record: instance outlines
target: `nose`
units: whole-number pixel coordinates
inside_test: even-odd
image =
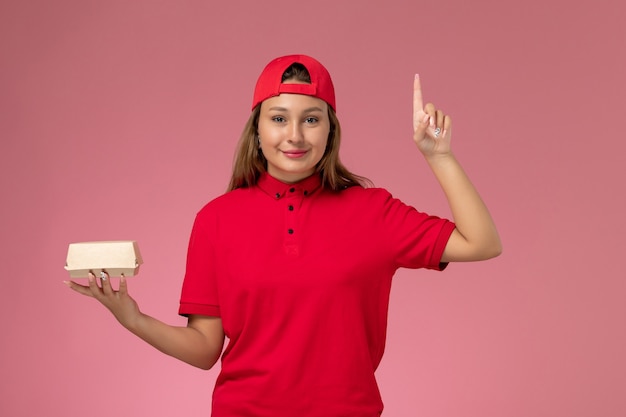
[[[292,123],[289,129],[289,133],[288,142],[291,143],[299,143],[303,141],[303,132],[301,124],[296,122],[297,123]]]

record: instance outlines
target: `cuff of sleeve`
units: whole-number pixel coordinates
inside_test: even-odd
[[[184,316],[195,315],[199,315],[217,317],[221,317],[220,308],[219,306],[213,305],[198,304],[181,302],[179,309],[179,315]]]
[[[449,239],[456,226],[453,222],[446,222],[441,229],[434,248],[430,264],[432,269],[442,271],[448,266],[448,262],[441,262],[442,256]]]

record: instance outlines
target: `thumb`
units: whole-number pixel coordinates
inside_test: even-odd
[[[124,275],[125,274],[122,274],[120,280],[119,287],[118,291],[120,295],[124,296],[128,296],[128,289],[126,279]]]

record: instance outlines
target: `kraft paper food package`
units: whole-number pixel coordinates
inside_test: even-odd
[[[110,277],[123,276],[128,277],[137,275],[140,266],[143,262],[138,245],[136,241],[97,241],[93,242],[86,242],[70,243],[68,250],[65,268],[68,271],[71,278],[87,278],[90,272],[97,276],[102,272],[106,272]]]

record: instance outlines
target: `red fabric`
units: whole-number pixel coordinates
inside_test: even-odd
[[[271,61],[264,69],[257,81],[253,97],[252,109],[265,100],[271,97],[277,96],[282,93],[302,94],[316,97],[325,101],[336,111],[335,95],[334,88],[330,74],[324,66],[318,61],[311,57],[304,55],[290,55],[277,58]],[[302,64],[308,70],[312,84],[282,84],[282,76],[286,69],[294,63]]]
[[[388,303],[392,276],[398,267],[441,269],[440,258],[454,226],[451,222],[421,213],[393,198],[386,190],[352,187],[338,193],[321,189],[319,177],[315,175],[295,185],[286,185],[265,174],[256,186],[232,191],[207,204],[197,215],[190,240],[187,268],[181,296],[180,314],[220,315],[229,341],[222,358],[222,369],[216,384],[213,400],[213,417],[253,416],[257,417],[378,416],[383,407],[374,375],[382,357],[385,345]]]

